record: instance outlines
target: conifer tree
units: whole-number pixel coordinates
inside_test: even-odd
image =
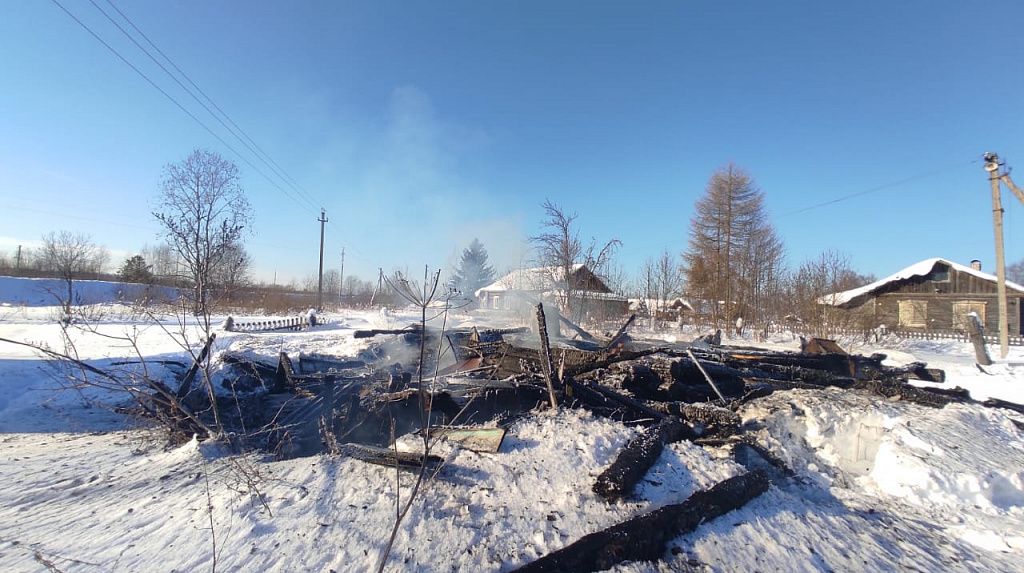
[[[474,238],[469,247],[463,251],[458,267],[455,273],[454,280],[457,288],[467,296],[472,296],[475,291],[495,281],[495,271],[488,263],[488,254],[482,243],[478,239]]]
[[[772,301],[777,297],[782,275],[784,248],[768,218],[764,205],[764,195],[747,172],[732,164],[717,170],[709,180],[704,194],[697,202],[691,223],[688,249],[683,255],[689,294],[705,302],[708,311],[717,319],[731,321],[737,318],[760,319],[771,313]]]
[[[151,271],[151,265],[148,265],[144,257],[140,255],[135,255],[125,260],[118,273],[121,279],[126,282],[139,283],[143,283],[147,284],[153,282],[153,274]]]

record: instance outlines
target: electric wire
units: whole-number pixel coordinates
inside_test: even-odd
[[[290,193],[274,181],[258,168],[246,157],[240,153],[232,146],[179,102],[144,73],[71,12],[58,0],[50,0],[119,59],[169,100],[177,107],[244,162],[294,202],[297,206],[315,213],[317,211],[301,203]]]
[[[93,0],[89,1],[110,21],[116,26],[137,46],[181,87],[188,93],[214,117],[226,129],[279,177],[315,208],[319,205],[311,194],[307,191],[270,156],[204,91],[123,12],[110,0],[106,0],[107,4],[121,16],[133,30],[137,33],[179,74],[229,122],[230,127],[187,87],[143,47]]]
[[[944,172],[970,164],[981,162],[981,158],[964,163],[962,162],[926,172],[921,173],[902,179],[877,186],[861,191],[838,197],[834,199],[819,203],[781,214],[779,217],[784,217],[804,213],[811,210],[832,205],[862,196],[874,193],[922,179],[928,178]]]

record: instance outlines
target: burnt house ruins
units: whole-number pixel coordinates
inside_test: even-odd
[[[820,303],[834,308],[839,319],[862,328],[875,328],[882,325],[895,330],[912,331],[963,332],[967,330],[967,316],[975,312],[988,332],[998,332],[997,278],[993,275],[982,272],[980,261],[973,261],[971,266],[965,266],[939,257],[919,262],[883,279],[856,289],[830,294],[819,299]],[[1007,281],[1008,322],[1011,335],[1022,335],[1024,286]]]

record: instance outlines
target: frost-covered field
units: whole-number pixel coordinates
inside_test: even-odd
[[[100,408],[85,408],[75,393],[59,392],[40,358],[27,348],[0,344],[0,571],[203,571],[237,571],[362,571],[373,568],[394,523],[396,489],[394,471],[328,455],[270,463],[256,456],[229,457],[215,444],[189,443],[167,451],[157,434]],[[661,564],[622,564],[620,571],[697,570],[801,571],[900,570],[1019,571],[1024,551],[1024,432],[1013,423],[1024,415],[972,405],[954,405],[938,410],[838,390],[780,392],[747,405],[741,412],[750,432],[798,472],[749,504],[673,541]],[[611,506],[591,493],[593,480],[637,430],[573,409],[521,419],[510,430],[500,454],[481,454],[440,446],[449,463],[427,487],[399,532],[389,570],[504,572],[590,533],[662,505],[681,501],[693,492],[745,471],[724,451],[681,442],[667,448],[632,501]],[[919,359],[947,371],[946,387],[967,387],[977,399],[993,396],[1024,403],[1024,352],[1019,348],[984,374],[977,369],[965,343],[901,342],[897,348],[852,347],[857,353],[886,352],[896,364]],[[282,350],[353,356],[369,342],[352,338],[354,328],[403,326],[409,316],[351,312],[335,316],[328,327],[303,333],[253,334],[218,332],[218,352],[231,348],[273,358]],[[102,334],[135,333],[141,353],[150,358],[183,359],[183,350],[160,328],[132,316],[125,308],[105,307],[96,313]],[[60,335],[49,308],[0,307],[0,337],[58,344]],[[81,357],[100,365],[133,354],[132,348],[92,335],[78,334]],[[792,348],[796,342],[781,336],[765,345]],[[173,330],[178,324],[168,316],[164,325]],[[456,324],[473,322],[471,317],[455,317]],[[254,496],[254,483],[266,504]]]

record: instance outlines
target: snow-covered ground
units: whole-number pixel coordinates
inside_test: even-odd
[[[72,301],[79,305],[98,304],[114,300],[130,301],[145,298],[151,299],[172,300],[177,297],[177,288],[110,281],[79,280],[72,283]],[[0,307],[28,306],[35,307],[58,304],[67,297],[67,285],[62,279],[31,278],[0,276]]]
[[[27,348],[0,343],[0,571],[203,571],[252,571],[365,571],[374,567],[394,521],[396,495],[409,496],[409,475],[397,489],[394,471],[339,457],[323,456],[273,462],[256,455],[228,456],[218,445],[193,442],[167,450],[159,435],[99,407],[85,407],[74,392],[61,392],[40,357]],[[623,564],[618,571],[700,570],[815,571],[1018,571],[1024,550],[1024,432],[1013,422],[1024,415],[972,405],[952,405],[939,410],[838,390],[780,392],[749,404],[741,411],[747,430],[796,471],[796,477],[778,480],[768,492],[747,505],[674,540],[661,563]],[[439,445],[448,464],[421,494],[399,532],[389,571],[507,571],[623,519],[669,504],[745,470],[724,450],[682,442],[668,447],[630,502],[609,505],[591,492],[592,483],[637,430],[578,410],[524,417],[511,428],[499,454],[481,454]],[[967,387],[974,396],[1024,401],[1024,348],[983,373],[976,368],[966,342],[905,341],[890,345],[848,348],[858,353],[885,352],[895,365],[919,359],[947,371],[946,387]],[[300,333],[251,334],[218,332],[217,350],[243,351],[272,359],[282,350],[355,356],[369,341],[352,337],[354,328],[404,327],[413,317],[405,313],[349,312],[331,316],[328,327]],[[184,351],[168,333],[182,330],[173,316],[163,317],[163,326],[146,324],[124,307],[96,309],[101,335],[134,334],[146,358],[184,359]],[[0,309],[0,338],[60,344],[59,331],[47,307]],[[81,357],[99,365],[134,355],[133,347],[83,332],[75,337]],[[763,345],[791,349],[797,343],[781,335]],[[460,315],[449,322],[469,325],[474,319]],[[183,329],[198,340],[194,324]]]

